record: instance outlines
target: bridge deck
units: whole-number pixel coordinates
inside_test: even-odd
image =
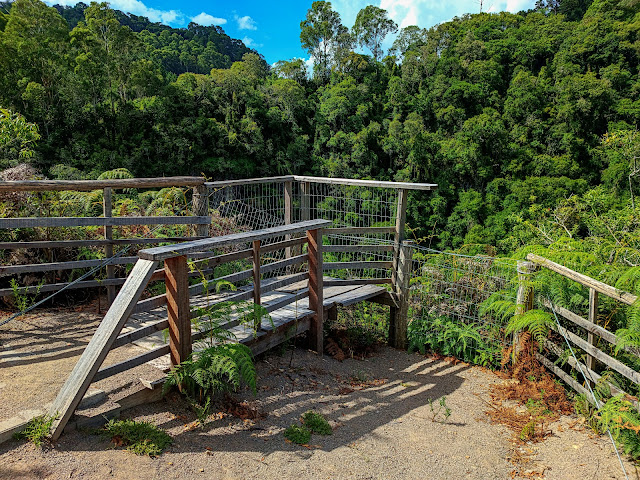
[[[232,307],[223,322],[240,342],[250,345],[255,354],[261,353],[283,341],[283,337],[290,338],[309,329],[310,320],[314,313],[309,307],[307,292],[307,279],[281,287],[262,296],[261,304],[269,313],[269,317],[262,320],[260,329],[256,335],[253,329],[245,325],[238,325],[240,314],[233,311],[235,307]],[[323,290],[324,296],[323,305],[325,312],[335,306],[347,306],[385,295],[387,291],[385,287],[374,285],[342,285],[338,286],[326,286]],[[123,334],[167,319],[166,305],[147,312],[132,314],[121,333]],[[250,292],[254,286],[247,285],[232,292],[228,291],[211,295],[202,295],[194,296],[189,300],[192,308],[205,307],[224,302],[226,298],[245,292]],[[168,342],[163,332],[156,332],[132,343],[147,350],[152,350]],[[165,369],[170,366],[169,356],[165,355],[150,362],[154,366]],[[282,276],[277,279],[263,280],[262,286],[268,285],[270,281],[282,280]],[[325,282],[335,279],[325,276]],[[197,329],[193,327],[191,332],[196,333]]]

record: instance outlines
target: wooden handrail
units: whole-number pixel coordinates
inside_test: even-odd
[[[339,185],[358,186],[381,188],[403,189],[410,190],[419,190],[428,191],[437,189],[438,185],[436,184],[417,183],[399,182],[387,181],[367,180],[323,177],[303,176],[294,175],[293,179],[300,182],[318,183]]]
[[[89,180],[36,180],[4,181],[0,182],[0,192],[33,191],[89,191],[107,188],[119,189],[136,188],[154,188],[196,186],[205,184],[205,179],[202,177],[195,177],[179,176],[177,177],[143,178],[123,179]]]
[[[638,300],[637,296],[604,283],[570,269],[536,254],[531,253],[527,255],[527,259],[539,265],[562,275],[598,292],[620,301],[628,305],[632,305]]]
[[[257,240],[263,240],[283,235],[303,232],[309,230],[320,229],[333,223],[328,220],[322,220],[311,220],[292,224],[233,234],[174,245],[141,250],[138,254],[140,259],[159,261],[178,256],[185,255],[194,252],[200,252],[240,243],[248,243]]]

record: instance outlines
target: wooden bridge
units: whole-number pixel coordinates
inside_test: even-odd
[[[135,257],[116,256],[107,268],[107,279],[45,284],[36,291],[53,292],[61,289],[106,286],[110,307],[91,340],[50,409],[51,415],[57,415],[52,438],[57,439],[91,384],[148,362],[169,357],[166,367],[180,363],[190,355],[193,343],[208,337],[212,328],[194,327],[194,320],[220,305],[232,305],[222,325],[216,325],[232,332],[239,341],[249,345],[255,354],[261,353],[299,334],[307,332],[310,346],[319,353],[323,353],[323,321],[336,316],[337,308],[367,301],[379,303],[390,307],[390,344],[405,349],[411,250],[405,238],[405,222],[408,190],[433,190],[434,185],[290,176],[225,182],[209,182],[196,178],[53,182],[47,181],[0,182],[0,192],[55,190],[103,190],[103,217],[37,217],[0,219],[0,229],[105,226],[104,240],[68,240],[24,242],[0,242],[0,248],[64,248],[82,246],[104,247],[106,258],[112,257],[115,245],[173,243],[141,250]],[[194,189],[192,209],[189,216],[159,217],[112,217],[112,189],[165,187],[170,185],[188,186]],[[210,226],[214,221],[209,197],[222,190],[223,201],[215,205],[217,214],[236,201],[237,193],[230,189],[264,187],[269,186],[268,194],[259,193],[261,207],[250,212],[258,221],[237,221],[254,226],[251,230],[210,237]],[[113,227],[138,224],[193,224],[192,236],[114,239]],[[68,262],[6,266],[0,267],[0,276],[100,266],[98,260],[76,260]],[[115,364],[103,367],[103,362],[110,351],[131,343],[144,347],[146,352]],[[368,219],[366,224],[344,220],[351,212],[341,212],[335,208],[340,201],[348,203]],[[166,293],[149,298],[141,299],[150,282],[165,282]],[[276,204],[283,207],[277,214],[264,208],[274,190],[283,195]],[[133,268],[126,278],[115,277],[113,264],[133,264]],[[360,257],[353,261],[324,261],[323,254],[327,255],[352,254]],[[387,194],[357,196],[352,189],[383,189]],[[221,265],[229,265],[231,273],[211,279],[211,274]],[[382,275],[326,275],[335,272],[388,272]],[[240,285],[230,290],[219,292],[215,285]],[[168,345],[160,337],[168,328]],[[387,237],[387,241],[371,241],[380,236]],[[338,237],[348,238],[347,242],[335,242]],[[372,198],[382,205],[371,206]],[[253,201],[241,200],[244,207]]]

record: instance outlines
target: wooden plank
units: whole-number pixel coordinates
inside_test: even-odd
[[[141,365],[167,354],[170,354],[171,350],[169,345],[164,345],[144,353],[131,358],[103,368],[98,371],[94,377],[92,383],[94,383],[117,374]]]
[[[376,252],[393,251],[394,248],[393,245],[369,245],[365,244],[353,245],[328,245],[324,244],[324,252],[357,252],[359,253]]]
[[[210,188],[214,189],[228,187],[233,186],[248,185],[252,185],[270,183],[282,183],[287,181],[291,181],[295,178],[290,175],[288,176],[264,177],[260,178],[256,178],[233,180],[227,180],[211,182],[205,182],[204,185]]]
[[[557,314],[583,328],[588,332],[597,335],[612,344],[617,345],[618,340],[615,334],[583,318],[571,311],[563,307],[554,304],[544,297],[541,301],[543,305],[550,309],[554,310]],[[630,353],[634,353],[632,350]]]
[[[630,306],[637,301],[638,297],[628,292],[623,291],[570,269],[562,265],[558,264],[538,255],[531,253],[527,255],[527,259],[564,276],[598,292],[620,301]]]
[[[106,186],[103,190],[103,217],[107,218],[112,217],[112,189]],[[107,285],[107,304],[110,306],[115,298],[116,290],[114,285]],[[106,269],[107,279],[115,279],[115,269],[113,263],[108,263]],[[108,243],[104,247],[105,258],[109,258],[113,257],[114,251],[112,243]],[[105,240],[109,241],[113,239],[113,226],[106,226],[104,229]]]
[[[178,245],[163,247],[158,247],[139,251],[139,257],[150,260],[163,260],[172,256],[185,255],[192,252],[198,252],[240,243],[247,243],[257,240],[263,240],[287,234],[297,233],[331,224],[329,220],[309,220],[309,221],[292,224],[288,226],[280,226],[222,236],[209,239],[205,239]]]
[[[29,249],[52,248],[68,248],[112,245],[136,245],[183,242],[202,239],[204,237],[160,237],[158,238],[140,238],[120,239],[106,240],[102,239],[98,240],[73,240],[51,241],[17,242],[0,242],[0,249]]]
[[[587,389],[556,365],[548,359],[540,354],[536,352],[536,358],[548,369],[557,376],[568,385],[572,388],[579,393],[583,394],[588,401],[594,405],[594,402],[592,397]]]
[[[243,343],[250,347],[254,355],[258,355],[287,341],[309,330],[311,322],[310,313],[306,315],[279,326],[268,333],[264,333],[256,338],[250,336],[242,340]]]
[[[111,346],[111,350],[112,350],[133,342],[154,333],[168,328],[169,325],[168,318],[131,331],[125,334],[120,334]]]
[[[325,286],[358,285],[368,285],[372,284],[374,285],[389,284],[393,283],[391,278],[368,278],[366,279],[337,279],[325,280],[324,283]]]
[[[387,291],[385,288],[372,285],[366,285],[330,298],[332,302],[341,306],[348,306],[373,298]]]
[[[438,185],[436,184],[417,183],[397,182],[370,180],[349,179],[341,178],[333,178],[306,176],[301,176],[295,175],[294,179],[301,182],[307,182],[327,184],[358,186],[376,188],[385,188],[400,189],[429,191],[437,189]]]
[[[205,183],[204,178],[200,177],[193,177],[179,176],[177,177],[143,178],[125,179],[93,180],[38,180],[8,181],[0,182],[0,192],[33,191],[91,191],[105,188],[122,189],[132,188],[136,189],[149,188],[157,188],[201,185]]]
[[[288,258],[261,266],[261,273],[268,273],[278,269],[287,267],[288,266],[296,265],[304,263],[308,261],[308,254],[300,255]]]
[[[353,269],[366,269],[370,268],[377,269],[391,269],[393,266],[393,262],[389,261],[356,261],[352,262],[326,262],[322,265],[324,270]]]
[[[606,354],[578,336],[564,328],[556,325],[551,327],[565,336],[573,343],[587,353],[629,379],[638,384],[640,384],[640,374],[616,359]]]
[[[193,215],[197,217],[207,216],[209,212],[208,205],[209,200],[208,195],[208,188],[203,184],[194,186],[192,203],[193,209]],[[199,224],[195,224],[193,232],[195,236],[208,237],[209,235],[209,225]]]
[[[130,217],[32,217],[10,218],[0,218],[0,228],[9,229],[25,228],[66,227],[109,226],[153,225],[209,224],[212,217],[179,216],[135,216]]]
[[[601,379],[601,375],[592,370],[587,368],[587,366],[580,362],[577,362],[573,355],[566,358],[569,365],[579,372],[581,370],[587,374],[589,378],[593,383],[597,383]],[[610,382],[607,382],[613,396],[621,393],[627,396],[627,399],[638,409],[638,401],[626,392],[620,389]],[[554,343],[546,339],[545,345],[549,351],[559,357],[563,355],[563,349]]]
[[[106,262],[106,259],[98,259],[94,260],[85,260],[66,262],[48,263],[36,264],[18,265],[12,266],[0,265],[0,277],[26,273],[77,269],[80,268],[90,268],[102,265]],[[113,259],[109,262],[113,265],[123,265],[137,263],[138,257],[118,257]]]
[[[334,234],[339,235],[360,235],[373,234],[377,235],[382,234],[389,234],[395,232],[395,227],[341,227],[337,228],[326,228],[323,230],[325,235],[330,235]]]
[[[598,299],[598,293],[595,289],[591,288],[589,290],[589,307],[588,318],[589,322],[593,325],[597,325]],[[586,366],[591,370],[595,370],[595,365],[596,359],[591,355],[587,354],[586,361]],[[594,334],[590,331],[588,331],[587,336],[587,341],[590,345],[595,346],[595,341]],[[592,387],[595,385],[592,381]]]
[[[188,277],[187,275],[188,269],[186,256],[172,257],[165,260],[165,266],[167,306],[169,329],[170,351],[171,364],[174,366],[179,364],[186,360],[191,353],[191,320],[189,300]]]
[[[293,221],[293,184],[292,180],[287,180],[284,184],[284,224],[287,225],[291,224]],[[286,247],[285,252],[285,258],[290,258],[293,254],[292,247]],[[291,235],[288,233],[285,237],[285,241],[291,240]]]
[[[57,440],[101,365],[118,335],[132,312],[136,304],[158,264],[156,261],[140,260],[134,265],[133,269],[112,305],[109,309],[70,375],[58,394],[49,411],[50,415],[58,417],[53,423],[52,439]]]
[[[125,283],[126,278],[115,278],[117,279],[106,280],[108,279],[102,280],[82,281],[72,285],[69,282],[65,283],[47,284],[40,286],[29,286],[19,287],[19,293],[23,294],[28,293],[41,293],[52,292],[60,290],[63,288],[72,289],[91,288],[102,287],[106,285],[121,285]],[[13,295],[13,288],[6,288],[4,289],[0,289],[0,296],[6,296]]]
[[[322,233],[322,230],[309,230],[307,233],[309,276],[308,286],[309,290],[309,309],[314,311],[310,329],[310,345],[319,355],[323,355],[323,322],[324,318],[323,297],[324,292],[323,283]]]
[[[530,310],[533,309],[534,293],[530,283],[532,274],[538,267],[534,263],[520,260],[517,263],[518,283],[518,287],[516,295],[516,308],[515,313],[521,315]],[[516,330],[513,334],[513,357],[514,363],[520,351],[520,332]]]

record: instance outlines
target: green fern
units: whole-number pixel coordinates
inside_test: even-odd
[[[544,342],[548,336],[551,326],[554,325],[553,319],[549,313],[538,309],[532,309],[522,314],[518,314],[513,316],[507,325],[505,333],[510,334],[516,332],[525,330],[529,331],[538,344],[541,350],[543,348]]]
[[[194,398],[201,402],[220,393],[238,390],[243,382],[256,394],[257,373],[253,362],[251,349],[242,344],[232,343],[216,345],[199,352],[194,352],[189,359],[174,367],[169,373],[162,392],[166,393],[174,386],[190,398]]]
[[[606,403],[605,402],[596,413],[598,428],[603,434],[608,429],[613,437],[622,447],[625,453],[630,456],[635,460],[640,459],[640,416],[631,403],[624,399],[624,394],[620,394],[610,398]]]

